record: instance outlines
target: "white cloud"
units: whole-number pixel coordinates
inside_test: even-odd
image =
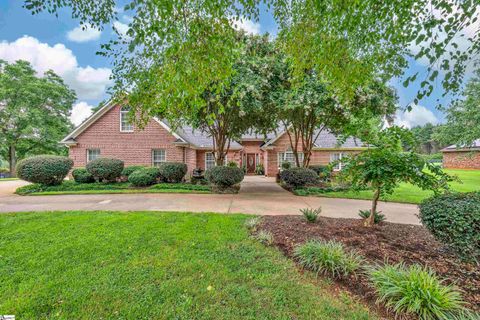
[[[70,117],[70,119],[75,126],[79,125],[87,118],[92,114],[92,110],[93,106],[89,105],[85,102],[82,101],[77,103],[73,106],[72,111]]]
[[[126,24],[119,21],[115,21],[113,24],[114,27],[117,31],[122,37],[127,37],[127,31],[129,30],[129,26]]]
[[[99,39],[101,35],[101,31],[97,29],[90,27],[84,27],[80,26],[70,30],[67,34],[67,38],[71,41],[80,43],[85,42],[97,40]]]
[[[437,124],[439,121],[435,114],[431,111],[425,107],[420,105],[413,105],[411,111],[405,110],[397,110],[394,123],[397,125],[406,127],[407,128],[412,128],[412,127],[425,125],[427,123]]]
[[[55,44],[53,47],[46,43],[41,43],[35,38],[29,36],[25,36],[10,43],[6,41],[0,42],[0,58],[12,63],[18,60],[28,60],[39,75],[50,69],[62,77],[67,84],[76,92],[79,100],[98,99],[102,98],[110,81],[111,70],[107,68],[80,67],[75,56],[70,49],[66,48],[64,44]]]
[[[232,24],[235,29],[239,30],[243,30],[248,33],[257,35],[260,34],[260,23],[249,20],[243,19],[241,19],[237,21],[236,20],[232,20]]]

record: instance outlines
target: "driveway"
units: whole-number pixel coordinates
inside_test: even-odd
[[[233,195],[203,194],[121,194],[99,195],[69,195],[47,196],[18,196],[13,194],[15,188],[26,183],[19,181],[8,181],[0,182],[0,212],[38,211],[61,210],[109,210],[132,211],[142,210],[163,211],[215,212],[224,213],[242,213],[262,215],[285,215],[300,214],[299,209],[309,207],[322,207],[322,215],[327,217],[358,218],[358,210],[370,208],[370,201],[361,200],[295,196],[278,186],[272,178],[257,176],[247,176],[241,186],[239,194]],[[387,221],[408,224],[420,224],[417,217],[418,209],[416,205],[383,202],[379,204],[379,209],[387,216]]]

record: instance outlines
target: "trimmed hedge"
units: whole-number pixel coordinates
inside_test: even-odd
[[[221,187],[230,187],[234,185],[239,184],[244,178],[244,173],[242,169],[237,167],[232,167],[218,166],[207,170],[205,176],[208,181],[212,184]]]
[[[315,171],[311,169],[295,167],[290,169],[284,170],[280,173],[280,177],[282,181],[283,181],[289,186],[297,188],[298,187],[302,187],[308,185],[316,185],[319,181],[319,177]]]
[[[42,155],[28,158],[22,160],[17,164],[16,169],[17,176],[21,179],[29,182],[42,184],[45,185],[56,185],[61,184],[73,166],[73,161],[67,157],[52,155]]]
[[[447,193],[440,195],[434,196],[425,200],[419,205],[421,222],[433,235],[436,239],[452,248],[459,256],[467,260],[480,261],[480,192],[472,192],[470,193]]]
[[[182,182],[186,174],[188,169],[186,164],[185,163],[173,162],[166,162],[161,164],[158,168],[160,172],[162,178],[165,182],[174,183],[178,183]]]
[[[87,163],[86,168],[89,173],[93,176],[96,181],[106,182],[114,181],[121,176],[122,172],[124,168],[124,162],[121,160],[113,158],[98,158]]]
[[[95,180],[93,176],[84,168],[77,168],[72,171],[72,175],[74,179],[75,182],[80,183],[91,183],[95,182]]]
[[[133,186],[139,187],[143,187],[152,185],[156,183],[161,175],[159,168],[153,167],[149,168],[145,168],[141,169],[135,171],[129,175],[128,180]]]
[[[130,174],[134,172],[135,171],[145,168],[145,166],[135,165],[133,166],[128,166],[123,169],[122,172],[121,176],[126,177],[128,178]]]

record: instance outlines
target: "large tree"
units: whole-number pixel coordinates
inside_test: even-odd
[[[434,138],[446,144],[450,144],[454,143],[467,146],[471,145],[475,140],[480,139],[480,70],[477,70],[475,75],[467,84],[463,93],[463,99],[455,102],[445,110],[446,114],[447,123],[434,132]]]
[[[68,132],[71,128],[69,117],[72,106],[76,98],[75,93],[66,86],[61,78],[51,71],[46,72],[39,77],[28,62],[19,60],[12,65],[0,59],[0,155],[8,161],[13,174],[17,160],[31,154],[46,153],[57,153],[61,151],[58,143]]]
[[[368,129],[368,123],[373,120],[382,122],[396,111],[396,93],[381,81],[377,80],[370,85],[356,90],[354,98],[346,102],[339,101],[334,93],[328,87],[321,77],[317,75],[315,71],[310,71],[303,79],[301,83],[283,90],[284,97],[277,105],[277,114],[287,133],[297,166],[308,167],[316,140],[323,131],[327,130],[338,135],[345,136],[357,135],[358,131]]]
[[[156,86],[156,97],[162,97],[155,105],[161,111],[168,110],[175,114],[175,109],[194,103],[199,109],[207,106],[199,96],[214,83],[220,84],[231,76],[238,51],[233,25],[241,19],[258,19],[261,1],[271,8],[279,28],[279,36],[291,61],[295,77],[302,81],[305,70],[314,70],[324,78],[328,87],[343,104],[354,98],[357,88],[368,86],[380,73],[388,79],[392,77],[405,77],[405,85],[418,79],[420,86],[416,101],[433,92],[435,81],[441,81],[444,91],[458,90],[467,66],[480,51],[480,40],[477,33],[479,12],[478,2],[473,0],[404,0],[400,1],[356,0],[265,0],[189,0],[127,0],[124,10],[133,17],[126,35],[105,45],[103,52],[114,59],[115,92],[125,93],[135,87],[146,92],[134,103],[143,108],[152,102],[148,94],[151,86]],[[46,11],[57,14],[64,7],[72,8],[72,15],[83,23],[99,27],[115,21],[118,17],[115,0],[24,0],[25,7],[35,13]],[[409,61],[421,58],[428,63],[425,73],[408,74]]]

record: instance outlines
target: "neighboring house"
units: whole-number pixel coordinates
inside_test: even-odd
[[[128,108],[108,103],[91,116],[60,142],[69,148],[69,156],[74,162],[74,167],[85,167],[88,161],[101,157],[113,157],[123,160],[126,166],[137,165],[156,166],[163,162],[182,162],[187,164],[189,173],[196,168],[207,169],[215,166],[212,139],[203,133],[190,127],[172,130],[166,122],[156,118],[151,119],[141,130],[128,121]],[[294,157],[290,147],[288,135],[285,131],[263,137],[255,135],[244,135],[240,141],[232,142],[227,157],[227,161],[235,161],[240,166],[245,166],[248,174],[253,174],[257,165],[264,165],[266,176],[275,176],[278,172],[282,162],[290,162],[294,165]],[[364,149],[359,140],[351,138],[347,139],[342,145],[338,147],[336,137],[328,132],[322,132],[316,141],[310,165],[326,165],[333,161],[340,159],[347,153],[357,152]],[[337,164],[335,170],[341,170],[341,164]]]
[[[472,145],[468,147],[464,147],[455,145],[452,145],[441,150],[443,154],[443,167],[446,168],[469,169],[480,169],[480,139],[474,141]]]

